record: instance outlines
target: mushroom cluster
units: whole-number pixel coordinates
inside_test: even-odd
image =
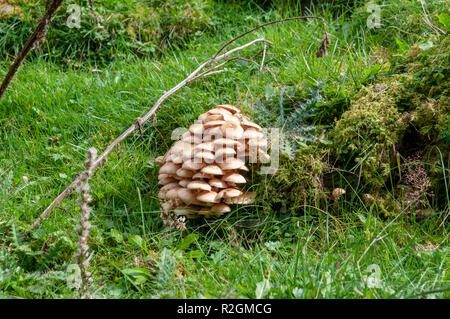
[[[245,175],[250,170],[245,164],[250,163],[266,162],[269,158],[267,151],[267,140],[263,133],[261,127],[247,118],[236,105],[219,105],[198,117],[197,121],[181,137],[164,156],[159,157],[154,161],[161,165],[158,178],[159,183],[162,187],[158,195],[163,210],[166,214],[172,212],[177,216],[184,216],[188,218],[219,216],[231,211],[230,204],[253,204],[255,194],[251,192],[245,192],[239,187],[247,182]]]

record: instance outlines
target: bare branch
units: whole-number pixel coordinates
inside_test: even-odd
[[[46,11],[44,15],[37,26],[35,30],[19,53],[15,60],[11,65],[8,72],[5,77],[0,87],[0,100],[6,90],[6,89],[16,73],[18,69],[37,41],[41,40],[44,36],[46,32],[46,27],[51,21],[53,15],[61,5],[63,0],[48,0],[46,4]]]
[[[321,20],[323,24],[324,32],[326,32],[326,21],[322,17],[310,16],[302,16],[298,17],[294,17],[277,20],[276,20],[259,25],[254,28],[247,31],[239,35],[228,42],[219,49],[214,57],[214,58],[220,54],[223,50],[237,40],[243,37],[248,34],[258,30],[266,26],[274,24],[281,23],[288,21],[298,20],[313,19],[317,19]]]

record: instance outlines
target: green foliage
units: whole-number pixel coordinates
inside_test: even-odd
[[[64,2],[55,15],[46,37],[47,41],[46,45],[35,54],[43,54],[51,60],[57,62],[77,64],[87,62],[94,65],[108,62],[118,55],[135,54],[139,56],[145,56],[159,54],[168,48],[182,46],[190,40],[212,30],[211,3],[204,0],[189,1],[185,0],[157,1],[111,1],[107,0],[95,1],[94,9],[99,18],[99,26],[91,10],[88,1],[78,1]],[[33,1],[14,1],[11,3],[21,9],[21,14],[13,15],[0,19],[0,50],[4,56],[8,54],[17,55],[20,49],[33,31],[44,12],[44,3],[37,4]],[[73,4],[80,5],[80,27],[69,27],[67,22],[71,14],[77,12],[68,10],[68,6]]]

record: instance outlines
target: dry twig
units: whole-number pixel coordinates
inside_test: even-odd
[[[94,169],[93,165],[97,155],[97,150],[94,148],[89,148],[87,155],[87,159],[85,163],[85,170],[81,175],[81,184],[79,190],[81,195],[80,204],[81,211],[80,220],[80,227],[78,231],[80,236],[78,246],[78,250],[74,257],[76,258],[78,266],[79,266],[81,275],[81,284],[80,297],[88,299],[90,298],[89,291],[89,285],[92,281],[91,274],[88,270],[89,266],[89,250],[88,241],[91,225],[90,218],[91,209],[88,204],[92,201],[92,197],[89,192],[90,188],[88,183],[89,179],[92,175]]]

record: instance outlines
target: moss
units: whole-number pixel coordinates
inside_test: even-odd
[[[315,200],[334,187],[333,183],[334,175],[324,180],[323,173],[332,167],[339,170],[350,184],[359,183],[373,205],[378,213],[387,217],[395,217],[406,207],[406,215],[413,214],[418,217],[429,216],[430,205],[444,208],[446,198],[442,162],[446,165],[450,151],[450,131],[449,62],[450,40],[446,37],[440,38],[433,36],[426,41],[413,45],[405,55],[392,57],[370,83],[364,86],[351,98],[349,107],[335,122],[327,132],[325,139],[331,143],[312,143],[301,146],[293,161],[283,161],[280,169],[272,179],[266,190],[271,205],[277,207],[285,205],[293,211],[307,201]],[[316,115],[311,121],[321,121]],[[331,107],[328,102],[320,107]]]
[[[357,94],[351,103],[350,108],[336,123],[335,127],[330,133],[334,143],[335,153],[338,159],[342,162],[351,158],[354,165],[361,166],[361,174],[364,180],[371,184],[373,188],[381,188],[391,173],[390,169],[396,146],[402,138],[408,125],[407,118],[397,109],[397,101],[402,91],[403,85],[393,77],[389,82],[383,82],[363,88]]]
[[[286,158],[281,159],[280,167],[276,174],[270,176],[270,183],[264,185],[264,193],[262,197],[265,198],[265,205],[272,210],[286,210],[292,213],[297,212],[300,206],[322,197],[325,191],[323,180],[323,173],[328,167],[324,160],[324,149],[316,148],[307,146],[302,148],[299,152],[297,152],[293,161]]]

